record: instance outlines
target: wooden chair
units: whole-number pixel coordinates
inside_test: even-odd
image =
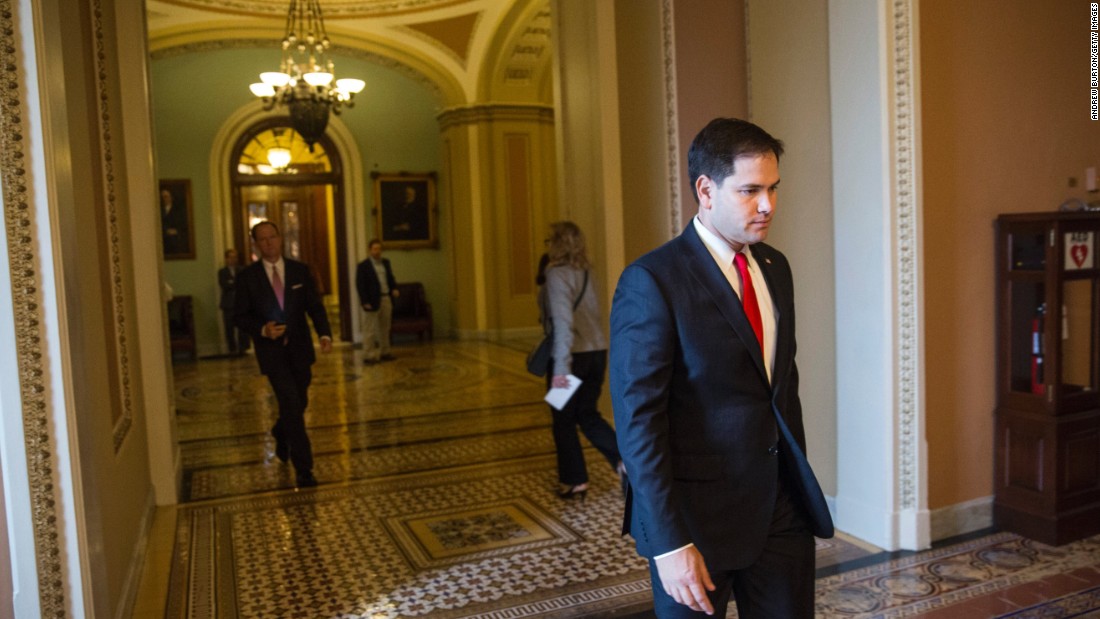
[[[188,295],[174,296],[167,304],[168,323],[170,338],[170,347],[173,360],[177,358],[177,353],[181,353],[188,359],[194,361],[197,357],[196,335],[194,326],[192,297]]]
[[[421,282],[398,283],[396,288],[400,296],[393,299],[393,309],[391,334],[402,333],[417,334],[418,340],[423,341],[425,333],[430,341],[433,336],[433,326],[431,306],[426,297],[425,290]]]

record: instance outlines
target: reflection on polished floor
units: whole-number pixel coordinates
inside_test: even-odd
[[[623,508],[616,477],[594,450],[588,453],[593,485],[584,503],[557,498],[553,448],[541,381],[522,371],[527,343],[441,342],[396,347],[396,362],[364,367],[360,353],[348,347],[318,358],[307,420],[315,452],[318,489],[294,490],[292,469],[275,459],[269,429],[275,417],[273,396],[251,357],[205,360],[175,367],[179,438],[184,469],[183,503],[158,512],[135,617],[208,618],[543,617],[646,616],[650,595],[646,565],[618,533]],[[1100,615],[1100,547],[1100,537],[1055,549],[1008,534],[991,533],[921,553],[885,553],[845,536],[818,543],[818,617],[1059,617]]]

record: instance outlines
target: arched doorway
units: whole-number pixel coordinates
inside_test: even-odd
[[[334,327],[344,341],[352,340],[350,293],[345,284],[348,280],[347,245],[344,222],[343,165],[335,145],[326,135],[311,149],[291,126],[288,117],[271,117],[252,125],[240,135],[232,151],[229,174],[232,199],[232,236],[247,264],[254,260],[249,232],[252,225],[262,220],[275,222],[283,233],[285,256],[304,262],[311,267]]]

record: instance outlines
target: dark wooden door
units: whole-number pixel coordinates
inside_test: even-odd
[[[278,225],[284,241],[284,256],[301,261],[310,266],[322,294],[336,293],[331,275],[329,227],[325,186],[310,185],[292,186],[256,186],[241,186],[242,221],[246,236],[252,225],[262,220],[272,221]],[[258,259],[249,241],[247,246],[251,252],[251,260]]]

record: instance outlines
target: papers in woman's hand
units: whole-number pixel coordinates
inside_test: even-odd
[[[563,409],[580,385],[582,381],[571,373],[567,377],[570,386],[563,388],[552,387],[545,396],[544,400],[554,408],[559,410]]]

